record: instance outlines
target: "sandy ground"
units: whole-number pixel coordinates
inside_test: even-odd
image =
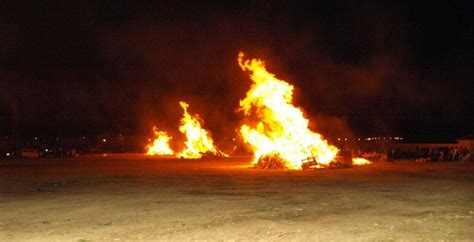
[[[301,240],[474,240],[474,164],[427,163],[401,162],[377,164],[364,167],[309,171],[260,170],[245,168],[251,157],[240,157],[210,160],[184,160],[146,157],[138,155],[107,156],[97,156],[63,159],[0,160],[0,241],[54,241],[173,240]]]

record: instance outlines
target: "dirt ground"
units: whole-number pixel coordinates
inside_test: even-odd
[[[105,157],[96,156],[62,159],[42,159],[0,160],[0,241],[47,241],[180,240],[336,240],[474,240],[474,164],[395,162],[353,168],[303,171],[259,170],[248,168],[250,157],[239,157],[218,159],[186,160],[146,157],[139,155],[118,155]]]

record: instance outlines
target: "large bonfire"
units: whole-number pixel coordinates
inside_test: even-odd
[[[185,143],[185,149],[177,154],[177,157],[183,158],[194,159],[200,158],[204,155],[209,156],[227,156],[226,154],[218,150],[214,145],[213,140],[207,130],[206,130],[201,127],[201,119],[197,114],[193,115],[189,114],[188,109],[189,105],[182,101],[178,103],[183,109],[183,117],[181,118],[180,125],[179,129],[181,133],[185,134],[187,139]]]
[[[303,169],[307,163],[312,167],[326,167],[336,160],[339,150],[335,146],[331,145],[319,134],[312,131],[308,128],[309,119],[305,118],[302,109],[293,105],[293,86],[287,82],[276,78],[274,74],[267,72],[263,61],[258,59],[244,60],[244,55],[241,51],[238,56],[238,62],[243,71],[248,71],[253,82],[244,99],[240,101],[240,109],[248,119],[240,128],[240,133],[245,143],[249,144],[254,154],[254,164],[261,167],[296,169]],[[357,160],[356,164],[360,164],[360,160]]]

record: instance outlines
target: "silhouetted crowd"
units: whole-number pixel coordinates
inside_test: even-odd
[[[428,148],[430,147],[418,148],[414,149],[416,150],[403,151],[398,148],[396,149],[391,149],[388,156],[392,159],[415,159],[419,162],[431,161],[434,162],[440,161],[453,162],[468,162],[472,161],[472,156],[468,149],[464,147],[459,146],[453,147],[449,147],[439,146],[441,147]]]

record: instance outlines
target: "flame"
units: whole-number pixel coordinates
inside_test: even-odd
[[[186,102],[180,101],[179,103],[183,110],[184,111],[183,116],[180,121],[179,131],[186,135],[185,149],[178,154],[177,153],[177,157],[184,158],[192,159],[196,159],[200,158],[205,154],[211,154],[215,155],[228,156],[220,151],[214,146],[213,141],[210,135],[206,130],[201,127],[201,123],[200,118],[197,114],[193,115],[189,114],[187,110],[189,106]]]
[[[170,148],[169,143],[169,142],[172,138],[164,131],[160,131],[155,127],[153,127],[153,131],[155,135],[155,138],[152,144],[147,145],[147,155],[173,155],[174,151]]]
[[[352,164],[355,165],[365,165],[372,164],[372,162],[364,158],[353,158],[352,160]]]
[[[263,60],[254,59],[250,60],[243,60],[244,55],[241,51],[238,56],[238,62],[243,71],[249,71],[253,82],[244,99],[240,101],[240,110],[248,117],[256,117],[256,124],[252,125],[248,123],[241,126],[240,133],[245,143],[250,145],[254,153],[254,161],[255,165],[262,156],[276,155],[282,159],[286,168],[291,169],[301,169],[304,162],[312,157],[320,164],[328,164],[333,161],[339,151],[335,146],[329,145],[327,141],[323,139],[321,135],[311,131],[308,127],[309,120],[304,117],[302,109],[297,107],[292,104],[293,92],[294,87],[286,81],[280,80],[266,70]]]

